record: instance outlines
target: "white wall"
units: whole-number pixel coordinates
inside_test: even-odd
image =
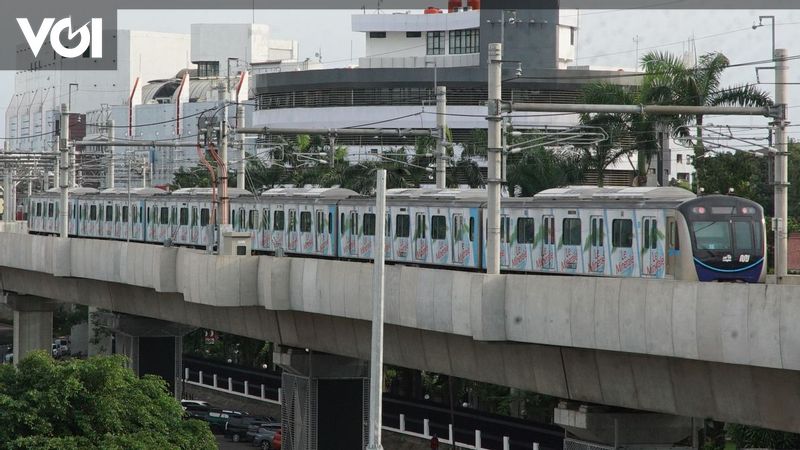
[[[408,38],[405,31],[399,32],[386,32],[386,38],[370,38],[369,33],[365,33],[366,41],[366,58],[379,57],[399,57],[422,56],[426,56],[426,33],[421,31],[421,37],[417,38]]]

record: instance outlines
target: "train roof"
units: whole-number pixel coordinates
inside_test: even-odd
[[[70,195],[80,195],[95,194],[99,192],[97,189],[85,187],[72,187],[67,189]],[[46,193],[51,194],[60,194],[61,189],[57,187],[47,189]]]
[[[178,189],[172,192],[172,195],[204,196],[210,196],[213,188],[207,187],[193,187],[191,188],[184,188]],[[248,190],[235,188],[228,188],[227,193],[229,198],[237,198],[243,196],[254,196],[254,194]],[[221,195],[217,188],[217,196]]]
[[[464,189],[420,188],[396,188],[387,190],[387,198],[398,199],[404,198],[411,199],[431,199],[454,200],[462,200],[487,201],[487,191],[482,189]]]
[[[162,189],[156,188],[146,188],[142,187],[129,189],[127,188],[118,188],[110,188],[100,191],[100,194],[109,194],[120,195],[120,194],[136,196],[166,195],[168,192]]]
[[[695,198],[695,194],[685,189],[674,187],[603,187],[581,186],[568,186],[568,187],[548,189],[534,195],[534,199],[566,200],[579,201],[641,201],[648,200],[669,202],[674,201],[682,202]]]
[[[335,199],[344,199],[354,197],[360,197],[360,194],[352,190],[343,188],[320,188],[272,188],[262,193],[260,197],[282,197],[307,198],[312,199],[316,198]]]

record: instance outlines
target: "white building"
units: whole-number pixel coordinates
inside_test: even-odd
[[[15,79],[15,91],[6,113],[6,128],[12,151],[49,151],[54,149],[60,105],[69,103],[72,114],[70,132],[74,139],[92,140],[106,137],[108,120],[114,120],[114,138],[176,143],[192,143],[197,141],[198,119],[205,110],[217,110],[223,98],[224,86],[230,81],[230,99],[244,103],[252,96],[247,76],[240,76],[253,65],[266,64],[274,67],[297,65],[297,41],[270,39],[269,26],[260,24],[192,24],[190,34],[183,34],[120,30],[118,34],[118,61],[116,70],[79,71],[59,70],[59,58],[39,69],[17,72]],[[133,159],[146,156],[147,176],[154,185],[168,184],[179,167],[197,165],[197,152],[191,147],[171,148],[157,145],[149,148],[114,148],[118,183],[126,184],[128,167]],[[78,173],[79,181],[98,182],[89,173],[101,173],[88,167]],[[82,149],[86,154],[102,152],[99,147]],[[138,180],[142,177],[140,168],[133,178]],[[251,106],[246,109],[246,118],[250,116]]]

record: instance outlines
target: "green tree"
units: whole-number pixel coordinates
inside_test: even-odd
[[[800,448],[800,435],[792,433],[765,429],[756,427],[734,424],[727,424],[726,429],[728,437],[736,444],[737,448],[766,448],[778,450],[784,450]]]
[[[124,358],[118,356],[106,357],[94,357],[87,360],[75,359],[57,362],[44,352],[35,352],[21,361],[17,367],[8,365],[0,366],[0,439],[8,449],[187,449],[216,449],[216,443],[207,425],[201,421],[184,419],[181,405],[166,391],[166,384],[162,379],[152,376],[138,377],[126,367]]]
[[[577,183],[582,179],[585,168],[585,163],[579,152],[557,153],[541,148],[537,148],[518,155],[513,155],[508,158],[507,165],[507,178],[509,193],[513,196],[527,197],[549,188],[564,186]]]
[[[580,121],[587,125],[598,126],[605,131],[607,138],[594,145],[581,147],[587,168],[596,172],[597,176],[597,186],[603,187],[606,169],[623,157],[630,155],[633,150],[625,139],[630,136],[628,126],[621,114],[595,114],[590,117],[585,117]]]

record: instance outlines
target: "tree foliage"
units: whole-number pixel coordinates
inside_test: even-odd
[[[509,193],[514,196],[531,196],[545,189],[573,184],[582,179],[585,167],[585,162],[579,153],[558,153],[542,148],[536,148],[516,157],[510,158],[507,163],[507,177]]]
[[[166,383],[158,377],[148,376],[140,378],[124,366],[125,360],[120,356],[96,357],[85,360],[56,361],[44,352],[34,352],[20,362],[17,367],[6,365],[0,367],[0,440],[9,449],[188,449],[216,449],[216,443],[206,423],[194,420],[184,420],[181,405],[166,391]]]
[[[792,433],[772,430],[736,424],[727,424],[726,431],[730,439],[736,444],[737,448],[766,448],[778,450],[784,450],[800,448],[800,435]]]

